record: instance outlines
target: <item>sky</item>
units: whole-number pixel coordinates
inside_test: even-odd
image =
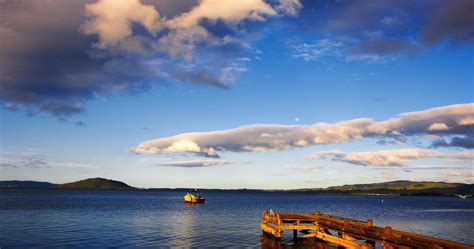
[[[474,2],[469,0],[437,1],[395,1],[203,0],[97,0],[73,1],[57,0],[0,1],[0,180],[31,180],[61,183],[96,177],[116,179],[141,188],[161,187],[290,189],[402,180],[474,183],[474,50]]]

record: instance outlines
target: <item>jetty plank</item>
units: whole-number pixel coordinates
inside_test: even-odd
[[[316,238],[320,240],[348,248],[374,248],[376,243],[380,243],[383,248],[447,248],[474,249],[474,246],[447,240],[396,230],[389,227],[382,227],[374,226],[372,220],[363,221],[330,215],[319,212],[310,212],[306,213],[294,212],[279,212],[275,213],[264,210],[263,212],[260,226],[263,232],[271,234],[277,239],[281,238],[283,230],[293,230],[294,237],[296,238],[298,229],[306,234],[301,238]]]

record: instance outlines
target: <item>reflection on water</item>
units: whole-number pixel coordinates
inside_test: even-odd
[[[271,208],[276,211],[314,211],[318,210],[336,215],[364,220],[371,217],[375,224],[382,226],[389,225],[393,228],[474,244],[474,218],[472,214],[474,207],[474,199],[461,200],[456,198],[430,197],[325,196],[321,195],[276,193],[233,192],[211,191],[204,193],[207,199],[205,204],[184,204],[181,191],[117,191],[15,190],[0,190],[0,248],[17,247],[201,247],[228,247],[232,246],[274,248],[326,248],[325,244],[312,240],[301,240],[293,241],[290,234],[284,235],[282,241],[276,241],[271,237],[263,236],[259,226],[262,210]]]
[[[175,233],[173,237],[178,238],[186,238],[173,243],[173,246],[183,247],[184,246],[192,246],[192,240],[194,236],[198,236],[198,233],[196,232],[197,226],[195,219],[196,214],[193,214],[194,210],[198,204],[188,203],[183,203],[184,208],[182,213],[179,218],[176,219],[176,227],[174,227],[172,232]]]
[[[291,238],[286,238],[284,237],[280,240],[276,240],[273,236],[262,233],[260,239],[261,248],[278,248],[276,249],[285,248],[295,249],[302,248],[306,248],[329,249],[335,249],[326,243],[313,239],[301,239],[301,238],[294,240]]]

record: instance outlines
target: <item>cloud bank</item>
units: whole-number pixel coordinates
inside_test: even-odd
[[[165,82],[183,82],[226,89],[231,87],[241,74],[249,70],[251,63],[243,58],[254,58],[257,50],[253,46],[260,37],[266,35],[262,30],[282,32],[273,20],[282,20],[285,34],[291,39],[299,40],[302,29],[314,33],[320,39],[313,42],[309,40],[289,43],[292,57],[309,61],[335,56],[339,58],[376,60],[383,57],[417,53],[423,50],[444,42],[454,47],[473,44],[474,2],[469,0],[437,1],[314,1],[282,0],[270,1],[256,0],[234,1],[229,0],[171,1],[136,0],[80,0],[76,1],[42,0],[21,1],[15,0],[1,0],[0,6],[0,101],[5,109],[25,112],[30,115],[45,112],[61,119],[84,111],[88,100],[124,93],[144,93]]]
[[[299,1],[277,1],[270,4],[262,0],[228,1],[205,0],[195,1],[86,0],[72,1],[51,0],[45,1],[38,0],[26,1],[2,0],[0,4],[0,80],[0,103],[5,109],[25,112],[29,115],[44,113],[63,119],[84,111],[88,100],[124,93],[142,93],[150,91],[155,85],[172,82],[184,82],[192,84],[229,88],[240,74],[246,71],[248,66],[241,58],[253,51],[251,45],[254,35],[248,30],[254,25],[259,25],[272,19],[295,16],[301,7]]]
[[[356,139],[362,139],[368,137],[389,137],[422,136],[427,135],[439,137],[446,137],[455,136],[468,138],[474,133],[474,103],[439,107],[417,112],[402,113],[397,117],[383,121],[377,122],[369,118],[361,118],[333,123],[318,123],[311,125],[293,125],[259,124],[244,126],[233,129],[218,131],[185,133],[174,136],[145,141],[129,151],[139,154],[192,153],[198,155],[210,157],[219,157],[218,152],[264,152],[280,150],[285,150],[312,145],[331,144],[336,144]],[[443,127],[443,129],[433,129],[433,125],[437,127]]]
[[[356,152],[347,153],[339,150],[323,151],[319,151],[312,154],[307,159],[316,160],[330,160],[343,162],[357,165],[370,166],[407,166],[410,161],[426,158],[434,158],[455,159],[470,160],[474,159],[474,154],[466,151],[462,152],[446,153],[431,150],[421,149],[399,149],[395,150],[382,150],[378,151]]]
[[[369,62],[385,61],[402,56],[412,56],[441,43],[448,44],[452,47],[474,44],[474,17],[471,13],[474,9],[474,2],[469,0],[437,1],[395,1],[391,0],[373,1],[356,0],[350,1],[315,1],[307,0],[301,2],[304,7],[300,12],[299,20],[294,24],[298,26],[298,31],[302,29],[326,40],[330,40],[332,44],[340,44],[337,48],[326,54],[339,58],[344,58],[348,60],[363,60]],[[292,44],[290,50],[293,57],[297,57],[307,60],[308,57],[297,56],[301,51],[300,46]],[[320,49],[317,47],[307,48],[308,54],[317,54]],[[309,43],[306,41],[301,41],[302,45]]]

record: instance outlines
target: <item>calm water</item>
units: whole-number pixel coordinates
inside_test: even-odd
[[[428,197],[387,197],[365,196],[327,196],[303,194],[226,192],[204,192],[208,202],[200,205],[187,205],[182,202],[182,193],[178,191],[133,191],[127,192],[99,191],[35,190],[0,190],[0,248],[29,247],[209,247],[220,247],[234,246],[241,247],[265,247],[275,245],[273,241],[261,236],[259,225],[262,210],[271,208],[275,211],[322,211],[337,215],[360,219],[373,218],[375,225],[390,225],[395,228],[467,243],[474,244],[474,199],[462,200],[454,198]],[[289,233],[283,240],[284,244],[292,245],[291,237]],[[304,247],[306,242],[297,242],[296,246]]]

